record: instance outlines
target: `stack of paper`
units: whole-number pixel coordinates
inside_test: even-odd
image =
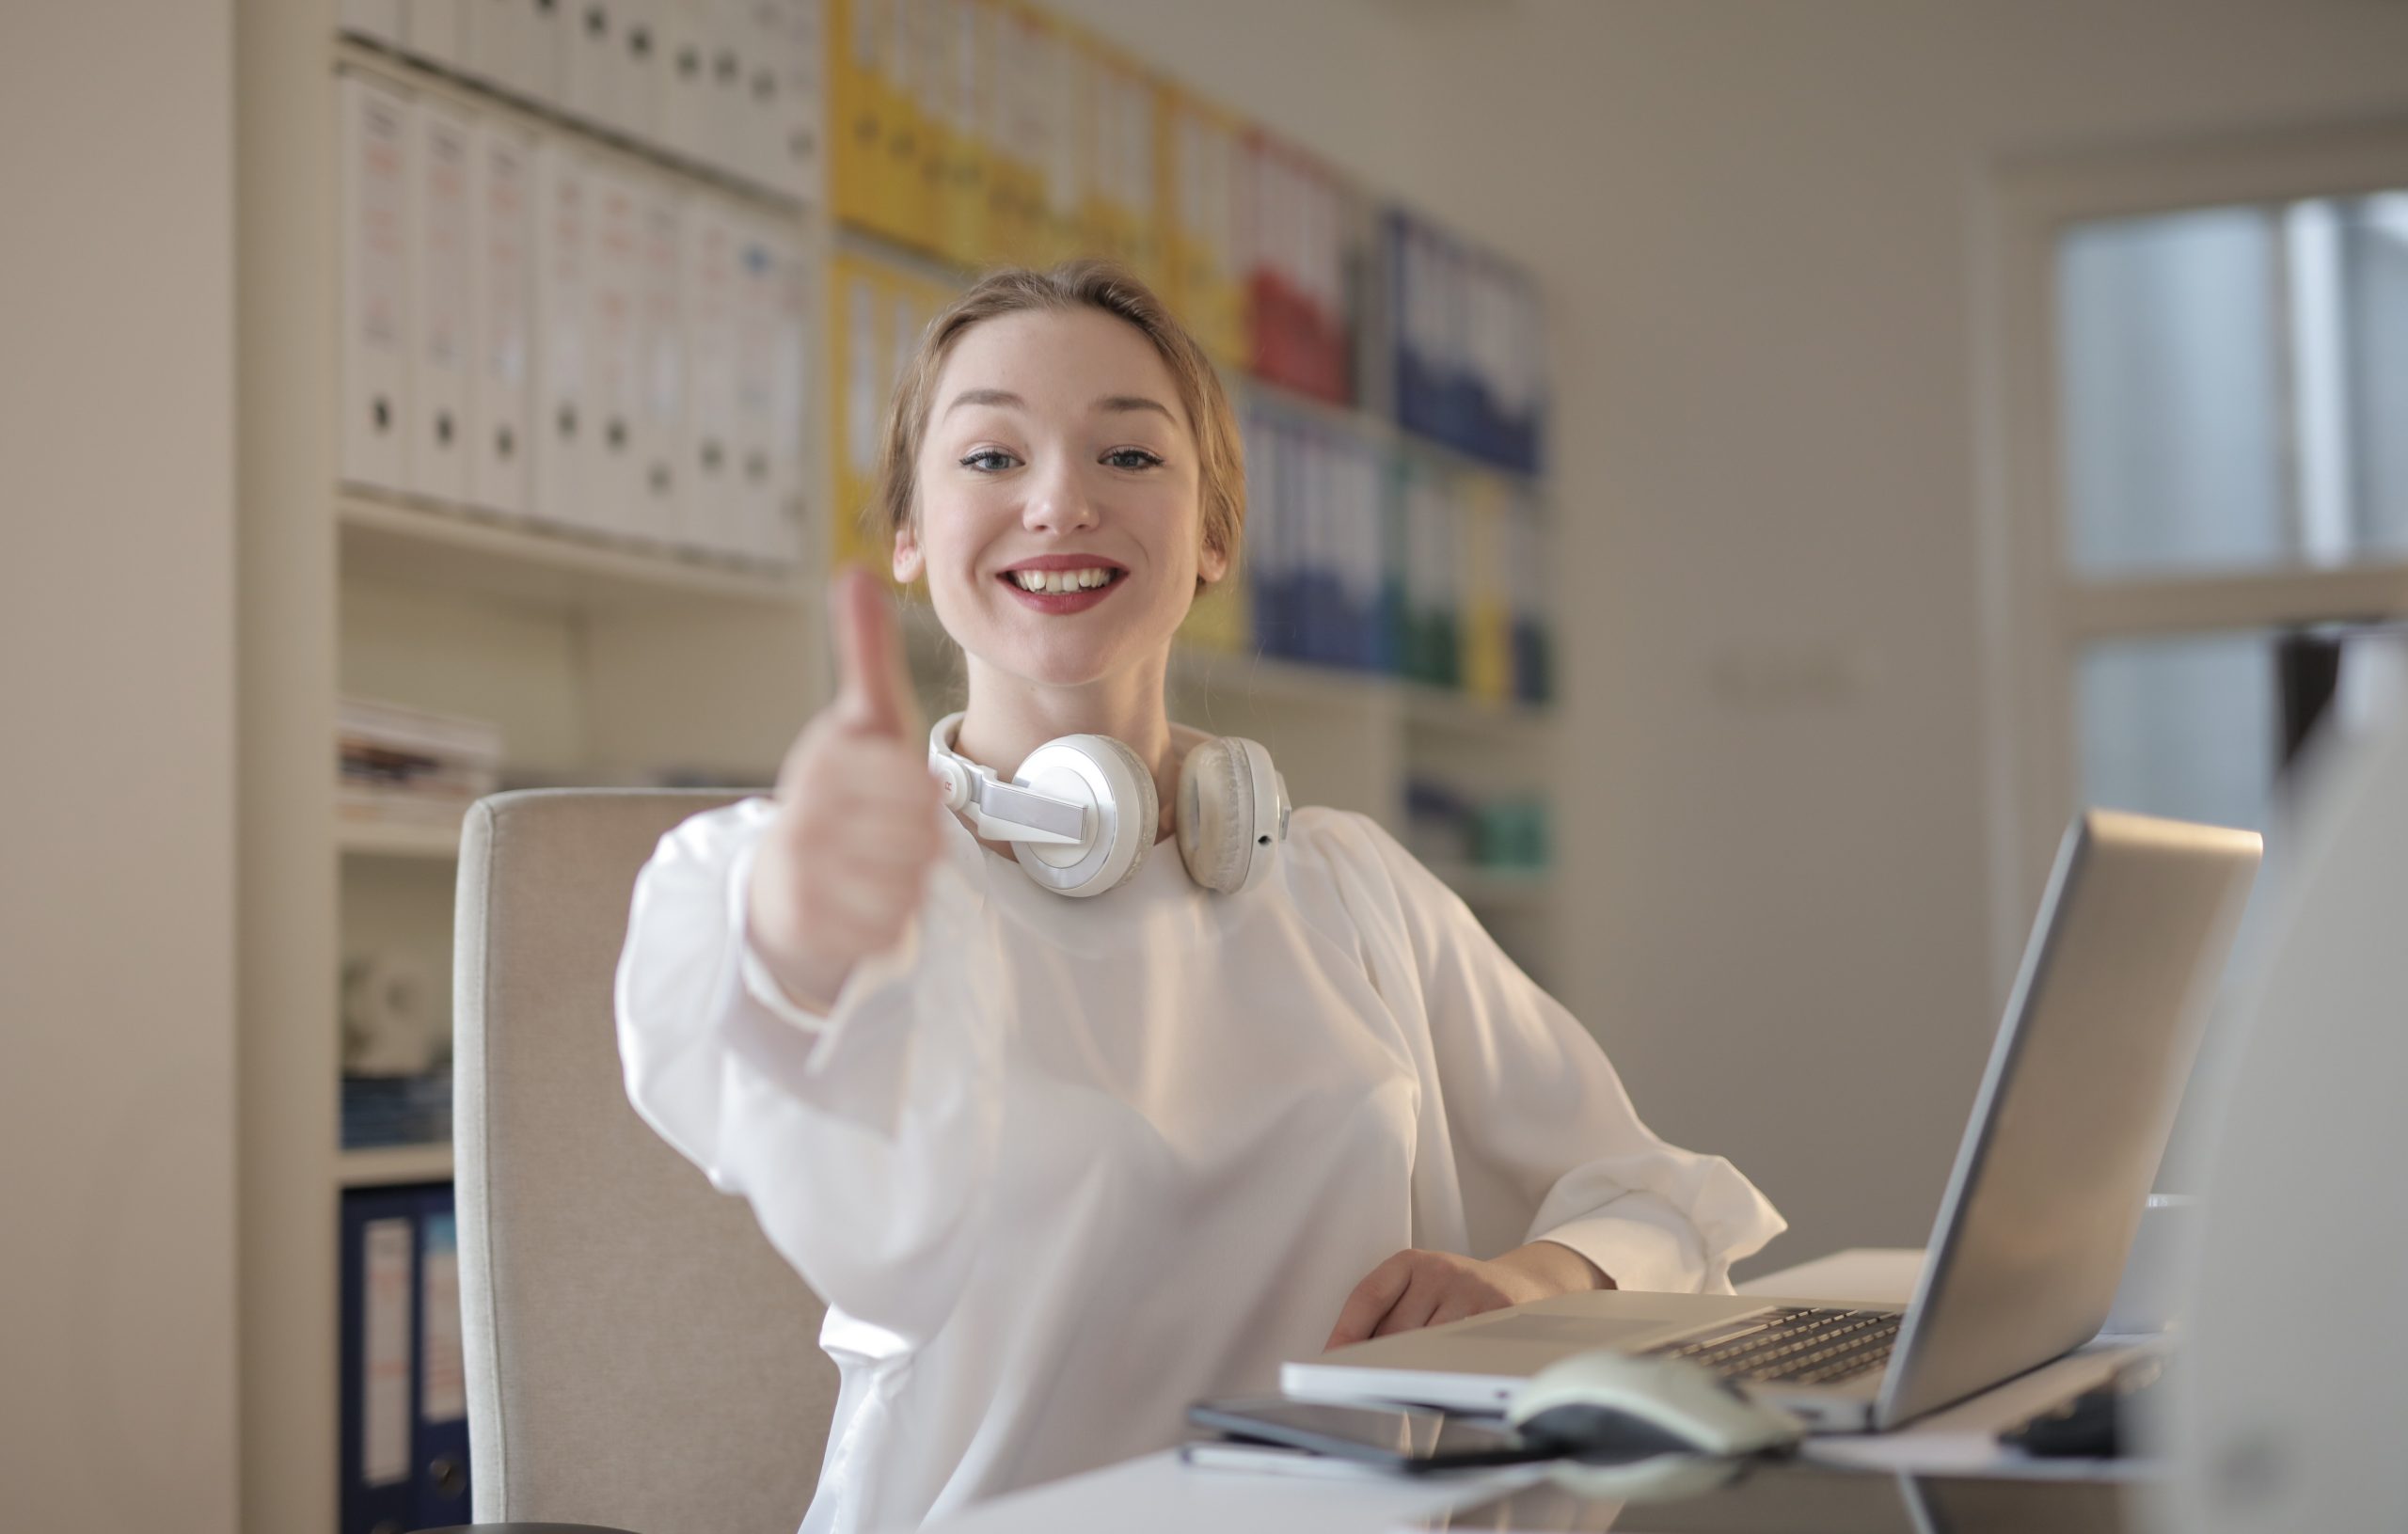
[[[471,802],[498,789],[503,751],[499,728],[492,724],[367,699],[341,699],[338,712],[339,813],[349,819],[456,824]]]

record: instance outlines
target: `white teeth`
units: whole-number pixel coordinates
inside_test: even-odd
[[[1025,570],[1010,572],[1012,577],[1022,589],[1035,593],[1061,593],[1100,587],[1112,579],[1112,572],[1106,568],[1092,567],[1084,570],[1044,572]]]

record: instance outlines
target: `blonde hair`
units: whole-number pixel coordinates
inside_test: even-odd
[[[1170,371],[1197,448],[1202,546],[1222,554],[1233,570],[1243,539],[1245,505],[1243,447],[1234,414],[1216,372],[1198,342],[1150,289],[1115,262],[1081,259],[1040,270],[1018,267],[990,270],[928,324],[911,358],[898,377],[885,427],[874,515],[889,539],[915,523],[916,467],[942,368],[958,338],[978,323],[1021,311],[1063,312],[1090,307],[1134,325],[1150,342]]]

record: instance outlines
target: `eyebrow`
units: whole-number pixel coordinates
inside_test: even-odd
[[[1098,401],[1094,408],[1105,413],[1118,413],[1144,410],[1152,410],[1176,425],[1179,421],[1169,409],[1158,402],[1144,396],[1118,395],[1105,397]]]
[[[1026,401],[1010,391],[988,388],[967,390],[956,396],[945,407],[945,415],[962,405],[984,405],[1026,409]],[[1152,410],[1176,425],[1178,419],[1166,406],[1148,397],[1130,395],[1105,396],[1097,401],[1093,408],[1102,413],[1121,413],[1142,410]]]

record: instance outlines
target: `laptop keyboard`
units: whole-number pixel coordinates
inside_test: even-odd
[[[1903,1319],[1901,1311],[1824,1307],[1782,1307],[1751,1316],[1705,1334],[1651,1350],[1654,1353],[1693,1360],[1734,1381],[1814,1385],[1835,1384],[1881,1368],[1887,1361]]]

